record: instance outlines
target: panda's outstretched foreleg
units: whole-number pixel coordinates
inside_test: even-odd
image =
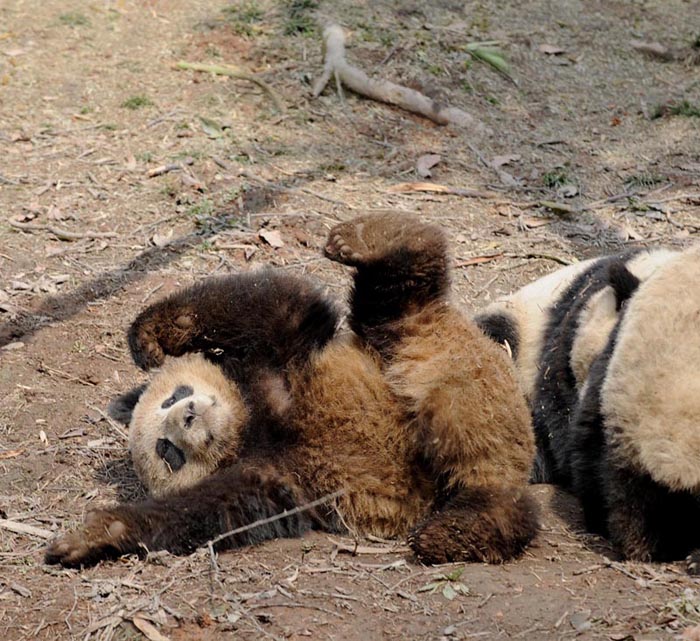
[[[187,554],[221,535],[264,518],[278,515],[308,502],[302,489],[272,469],[259,469],[237,465],[218,472],[189,489],[163,499],[152,499],[136,504],[126,504],[90,512],[81,527],[58,538],[49,544],[45,554],[46,562],[72,566],[91,565],[103,560],[130,553],[143,554],[148,551],[167,550],[176,554]],[[234,548],[280,537],[296,537],[313,528],[325,524],[317,512],[309,509],[222,539],[215,545],[216,549]]]
[[[350,303],[351,309],[350,324],[353,330],[381,352],[391,347],[394,332],[400,329],[394,325],[405,317],[444,297],[449,284],[446,243],[444,235],[438,227],[420,222],[415,216],[401,214],[377,214],[361,216],[331,229],[324,253],[329,259],[357,268]]]
[[[334,335],[338,322],[338,314],[333,305],[312,282],[268,269],[205,280],[171,295],[145,309],[134,321],[128,333],[128,339],[134,361],[140,368],[147,369],[161,365],[166,355],[176,356],[195,351],[207,351],[242,367],[252,363],[257,367],[266,366],[274,368],[284,367],[291,358],[302,359],[313,350],[323,346]]]
[[[537,532],[537,506],[524,488],[475,487],[461,490],[446,502],[442,508],[432,514],[409,534],[409,544],[418,558],[428,564],[469,561],[500,563],[519,556]]]

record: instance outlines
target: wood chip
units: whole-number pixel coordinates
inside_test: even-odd
[[[145,619],[139,616],[134,616],[132,619],[132,623],[145,637],[151,641],[170,641],[170,638],[164,635],[151,623]]]
[[[6,519],[0,519],[0,528],[2,528],[16,533],[29,535],[44,539],[49,539],[55,535],[50,531],[22,523]]]

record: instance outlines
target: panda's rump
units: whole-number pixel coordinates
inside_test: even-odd
[[[629,303],[602,390],[602,408],[608,440],[616,456],[650,475],[656,481],[673,490],[700,490],[700,378],[697,373],[700,360],[700,248],[696,247],[686,251],[669,261],[641,286]]]

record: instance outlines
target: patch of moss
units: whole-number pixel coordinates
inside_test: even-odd
[[[147,96],[143,95],[136,95],[131,97],[124,101],[121,105],[122,108],[126,108],[132,110],[136,110],[144,107],[151,106],[154,104]]]

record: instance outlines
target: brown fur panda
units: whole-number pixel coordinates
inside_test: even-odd
[[[192,379],[194,362],[209,362],[243,398],[243,415],[234,390],[228,426],[231,433],[210,431],[212,445],[219,438],[237,442],[202,480],[153,499],[90,512],[83,526],[54,540],[47,549],[46,562],[78,566],[121,554],[161,549],[185,554],[224,533],[305,504],[335,491],[343,492],[334,505],[289,515],[219,540],[216,548],[231,548],[279,536],[298,536],[312,527],[393,536],[407,535],[418,558],[426,562],[473,561],[502,562],[520,553],[536,532],[535,509],[525,490],[534,449],[529,415],[506,355],[449,303],[446,245],[442,231],[405,215],[364,216],[332,229],[326,248],[327,257],[356,268],[351,298],[350,337],[335,336],[330,305],[306,283],[267,271],[267,283],[255,288],[242,274],[203,283],[148,308],[133,324],[129,339],[136,362],[147,368],[161,364],[164,356],[204,351],[208,361],[201,356],[176,359],[154,378],[177,375],[156,398],[155,409],[183,404],[179,420],[193,428],[209,416],[189,405],[200,383]],[[185,449],[169,452],[176,465]],[[209,407],[219,405],[219,393],[214,393]]]

